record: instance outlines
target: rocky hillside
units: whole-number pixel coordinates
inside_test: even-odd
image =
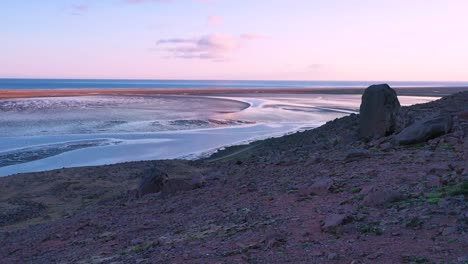
[[[468,92],[461,92],[431,103],[402,108],[384,95],[382,103],[369,108],[391,105],[392,118],[350,116],[332,121],[316,129],[283,137],[230,148],[202,161],[163,161],[131,163],[99,167],[66,169],[50,172],[20,175],[0,179],[1,204],[0,225],[0,258],[5,263],[468,263]],[[379,132],[361,134],[363,127]],[[372,112],[386,116],[386,110]]]

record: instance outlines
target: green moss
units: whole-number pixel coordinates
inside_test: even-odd
[[[412,148],[415,148],[420,149],[425,147],[426,145],[423,143],[419,143],[411,145]]]
[[[432,193],[426,194],[426,198],[429,203],[437,204],[442,198],[449,196],[457,196],[461,195],[468,196],[468,181],[464,181],[464,182],[459,184],[445,187],[434,190]]]
[[[405,263],[429,263],[429,259],[425,258],[427,257],[417,256],[405,256],[402,258],[402,262]]]
[[[411,219],[405,223],[405,226],[408,228],[416,229],[420,229],[424,222],[418,218],[416,217],[415,217]]]
[[[467,196],[468,194],[468,181],[464,181],[463,183],[449,187],[447,187],[446,191],[449,196],[455,196],[462,195]]]
[[[443,144],[439,145],[439,148],[442,150],[453,151],[455,150],[454,146],[447,144]]]
[[[378,223],[374,223],[370,224],[364,224],[358,225],[358,231],[362,234],[372,234],[377,235],[379,236],[383,234],[383,230],[379,225]]]
[[[302,248],[304,249],[308,249],[312,248],[313,245],[311,243],[307,242],[306,242],[302,244]]]

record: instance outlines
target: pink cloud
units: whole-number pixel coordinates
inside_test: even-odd
[[[238,37],[225,34],[211,34],[193,38],[176,38],[160,39],[157,43],[160,49],[168,53],[169,57],[173,58],[192,59],[208,59],[216,61],[225,61],[230,55],[241,47],[246,45],[251,41],[259,39],[265,39],[265,36],[256,34],[243,34]]]
[[[221,16],[213,15],[212,15],[207,18],[207,22],[209,26],[218,26],[222,24],[223,23],[223,19]]]
[[[228,55],[239,47],[240,43],[235,37],[223,34],[212,34],[194,38],[180,38],[162,39],[157,42],[158,46],[161,46],[163,50],[169,53],[169,57],[187,59],[208,59],[218,61],[227,59]]]

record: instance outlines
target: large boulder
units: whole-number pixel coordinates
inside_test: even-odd
[[[361,138],[368,140],[380,138],[388,135],[394,132],[396,125],[397,114],[398,114],[400,108],[400,104],[395,91],[388,84],[380,84],[378,85],[373,85],[367,88],[363,94],[360,108],[359,125],[359,134]]]
[[[426,118],[422,120],[418,121],[402,130],[395,138],[396,143],[402,145],[421,143],[426,141],[432,139],[450,132],[452,125],[452,119],[450,115],[438,115],[440,116]]]

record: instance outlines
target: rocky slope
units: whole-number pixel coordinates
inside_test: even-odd
[[[358,136],[359,116],[355,115],[332,121],[317,129],[228,149],[202,161],[163,161],[131,163],[97,167],[66,169],[50,172],[19,175],[0,179],[0,258],[2,263],[468,263],[468,92],[461,92],[434,102],[400,109],[396,133],[439,112],[452,117],[453,125],[449,133],[421,143],[409,145],[396,145],[395,134],[364,142]],[[154,166],[169,176],[160,182],[159,192],[142,196],[137,190],[140,178],[155,179]]]

